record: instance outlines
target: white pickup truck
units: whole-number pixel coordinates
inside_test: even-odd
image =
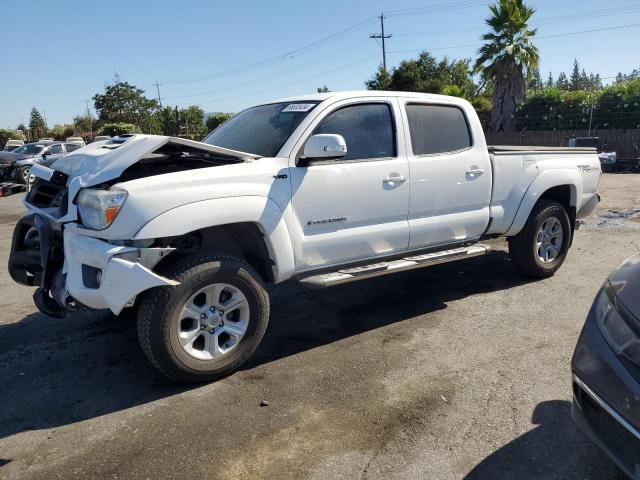
[[[293,279],[313,287],[326,287],[386,274],[486,254],[482,239],[507,236],[513,265],[527,276],[552,276],[567,257],[577,219],[588,215],[597,206],[600,162],[594,149],[487,147],[479,119],[470,103],[458,98],[401,92],[331,92],[275,101],[241,111],[199,142],[164,136],[139,135],[92,143],[56,161],[51,167],[35,165],[31,172],[37,179],[24,201],[30,213],[16,225],[9,263],[10,275],[19,283],[38,287],[33,297],[40,310],[55,317],[78,308],[109,309],[117,315],[127,306],[137,307],[139,340],[150,361],[166,375],[178,381],[205,381],[231,373],[254,353],[267,327],[270,301],[263,285]]]

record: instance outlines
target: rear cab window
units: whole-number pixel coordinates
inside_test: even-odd
[[[410,131],[412,149],[414,156],[445,154],[472,148],[472,139],[468,121],[464,112],[460,107],[452,105],[407,103],[405,107]]]

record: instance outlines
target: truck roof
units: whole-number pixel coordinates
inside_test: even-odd
[[[425,100],[430,100],[435,101],[445,99],[455,99],[464,102],[464,99],[442,95],[421,93],[413,92],[395,91],[356,90],[354,91],[344,91],[320,93],[289,97],[283,98],[264,103],[298,102],[301,101],[324,101],[330,99],[338,100],[356,97],[407,97]]]

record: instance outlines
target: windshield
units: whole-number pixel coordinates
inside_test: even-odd
[[[253,107],[239,113],[220,126],[205,138],[203,142],[211,145],[254,154],[264,157],[274,157],[300,123],[319,102],[286,102]]]
[[[18,149],[13,150],[13,153],[25,154],[29,154],[34,155],[39,153],[43,150],[44,146],[42,145],[30,144],[28,144],[23,146],[16,148]]]

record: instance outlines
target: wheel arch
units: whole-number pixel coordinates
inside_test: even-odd
[[[552,170],[536,178],[529,187],[526,192],[516,214],[515,218],[506,234],[508,237],[517,235],[524,227],[531,213],[537,204],[542,200],[552,200],[556,201],[564,206],[568,213],[571,221],[572,229],[575,223],[576,213],[579,195],[582,190],[582,180],[579,173],[574,170],[564,169],[562,170]]]
[[[279,282],[285,280],[293,275],[294,263],[293,247],[283,215],[277,204],[268,198],[255,196],[233,197],[208,200],[180,206],[155,217],[140,229],[134,237],[135,240],[148,239],[170,239],[197,235],[200,240],[199,253],[225,253],[241,256],[257,270],[267,282]],[[177,254],[173,253],[166,259],[168,261]]]

